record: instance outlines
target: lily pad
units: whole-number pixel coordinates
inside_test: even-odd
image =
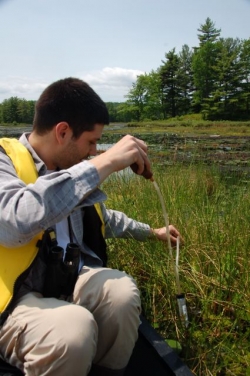
[[[182,347],[180,343],[178,341],[170,339],[166,339],[165,342],[173,349],[178,353],[180,353],[182,351]]]

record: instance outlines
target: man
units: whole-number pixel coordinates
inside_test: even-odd
[[[97,94],[83,81],[73,78],[67,78],[53,83],[44,90],[37,102],[32,133],[23,134],[15,146],[7,139],[1,141],[0,164],[0,244],[1,270],[0,301],[2,306],[0,340],[0,356],[8,362],[22,370],[25,375],[66,375],[122,375],[131,355],[137,337],[140,309],[140,296],[134,280],[124,272],[104,267],[106,263],[105,243],[103,237],[133,237],[139,241],[154,236],[162,241],[167,241],[166,228],[152,229],[147,225],[133,220],[122,213],[106,209],[102,202],[107,197],[98,187],[110,174],[133,165],[137,174],[150,173],[150,164],[145,143],[141,140],[127,135],[106,152],[88,161],[88,157],[96,155],[96,144],[101,137],[104,125],[109,122],[106,106]],[[48,271],[51,266],[49,254],[60,254],[53,251],[63,249],[64,254],[68,244],[73,242],[80,248],[79,273],[71,295],[50,293],[58,279],[52,281]],[[171,240],[174,245],[179,232],[170,225]],[[56,237],[48,237],[48,229],[54,230]],[[12,274],[14,288],[7,288]],[[1,301],[6,294],[6,303]]]

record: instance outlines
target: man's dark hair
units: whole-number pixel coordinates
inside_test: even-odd
[[[41,135],[52,129],[57,123],[64,121],[68,123],[73,132],[74,137],[77,138],[85,131],[89,131],[93,130],[95,124],[109,124],[109,117],[107,108],[104,102],[88,84],[80,79],[70,77],[54,82],[45,89],[36,103],[35,110],[35,114],[33,124],[33,130]]]

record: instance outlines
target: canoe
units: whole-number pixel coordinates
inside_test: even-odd
[[[139,337],[124,376],[193,376],[193,373],[181,359],[176,351],[169,346],[165,341],[149,323],[144,317],[141,317],[141,324],[139,330]],[[23,376],[23,373],[15,368],[0,360],[0,376]]]
[[[139,328],[139,337],[126,370],[125,376],[194,376],[194,375],[184,362],[180,358],[176,350],[172,349],[144,317],[141,317],[141,324]]]

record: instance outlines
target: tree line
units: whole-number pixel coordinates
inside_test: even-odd
[[[29,100],[21,99],[17,97],[12,97],[8,99],[5,99],[0,105],[0,122],[3,123],[8,123],[17,124],[19,123],[32,124],[33,120],[35,104],[35,101]]]
[[[126,100],[122,103],[110,102],[106,103],[110,116],[110,122],[123,122],[167,119],[193,113],[202,114],[203,119],[214,120],[250,120],[250,39],[224,38],[220,37],[221,30],[216,28],[214,22],[208,17],[198,30],[198,37],[199,43],[198,47],[190,47],[186,44],[182,46],[182,50],[178,54],[174,48],[165,54],[165,59],[157,69],[145,74],[139,75],[126,96]],[[12,97],[0,103],[0,121],[4,123],[32,123],[33,119],[35,102]]]
[[[211,19],[207,18],[205,22],[198,30],[199,46],[191,48],[187,45],[183,46],[181,52],[176,53],[175,48],[165,54],[165,59],[157,70],[143,75],[138,76],[127,96],[127,100],[124,106],[125,111],[130,110],[137,121],[148,119],[164,119],[192,113],[201,113],[204,119],[217,120],[241,120],[250,119],[250,39],[244,40],[220,37],[221,30],[216,28]]]

